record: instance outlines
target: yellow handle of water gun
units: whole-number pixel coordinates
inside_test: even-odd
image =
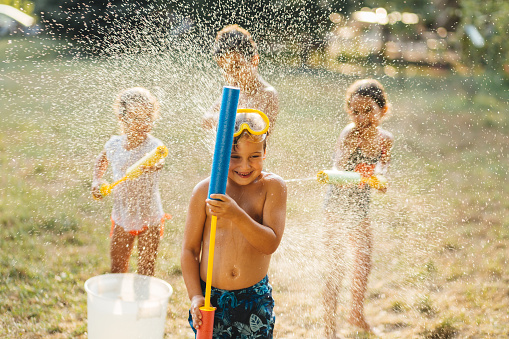
[[[376,189],[386,189],[388,183],[386,178],[380,175],[374,175],[368,178],[361,178],[361,182],[363,182]]]
[[[129,179],[133,179],[139,177],[143,172],[140,167],[144,166],[149,167],[154,165],[161,159],[168,155],[168,150],[166,146],[162,145],[156,148],[147,154],[134,164],[126,170],[125,178]]]
[[[211,289],[212,279],[213,265],[215,245],[215,241],[217,220],[217,216],[212,216],[211,221],[211,226],[209,246],[209,253],[207,269],[206,281],[206,285],[205,302],[204,307],[207,311],[211,309],[210,299],[211,301]]]
[[[102,184],[99,189],[102,196],[104,197],[110,194],[115,186],[126,180],[130,179],[134,179],[140,176],[143,172],[140,167],[144,166],[149,167],[155,165],[158,161],[167,156],[169,152],[166,146],[162,145],[156,148],[148,153],[138,161],[127,169],[124,177],[115,182],[111,184]]]

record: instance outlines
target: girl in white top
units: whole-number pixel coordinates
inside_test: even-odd
[[[138,263],[138,273],[145,275],[154,275],[155,264],[158,246],[164,220],[170,217],[163,212],[158,186],[159,171],[163,166],[163,159],[155,165],[142,168],[144,172],[141,176],[135,179],[125,181],[115,186],[113,200],[111,243],[110,252],[112,273],[124,273],[128,271],[129,261],[135,238],[138,237],[139,258]],[[111,163],[114,181],[121,179],[128,168],[149,152],[162,144],[160,140],[149,134],[159,113],[159,106],[156,98],[145,88],[134,87],[121,92],[114,105],[114,110],[120,122],[122,135],[110,137],[96,161],[92,186],[92,195],[101,200],[100,186],[105,182],[102,178]]]

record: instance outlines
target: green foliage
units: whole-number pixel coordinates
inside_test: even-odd
[[[424,336],[422,336],[426,339],[448,339],[456,337],[458,331],[454,325],[453,326],[453,321],[449,319],[446,319],[440,323],[433,329],[424,331]]]
[[[41,17],[42,24],[44,25],[47,33],[52,36],[61,39],[70,39],[78,43],[85,43],[93,52],[101,50],[105,45],[104,37],[113,32],[118,36],[124,34],[129,28],[142,25],[144,18],[154,15],[153,7],[149,5],[150,1],[145,1],[141,0],[130,2],[126,2],[121,0],[103,1],[48,0],[40,0],[35,3],[34,12]],[[122,27],[113,25],[115,23],[123,23]]]
[[[426,316],[427,317],[433,317],[437,312],[435,308],[434,308],[429,296],[423,296],[416,304],[416,308],[418,312]]]
[[[113,36],[118,39],[125,39],[133,28],[141,30],[148,21],[157,22],[160,30],[168,32],[179,29],[186,19],[194,28],[194,32],[200,36],[213,37],[218,30],[229,24],[238,24],[247,29],[253,34],[256,40],[279,41],[282,37],[289,38],[314,46],[321,45],[332,24],[329,17],[332,12],[348,13],[354,5],[352,1],[309,0],[273,1],[245,0],[240,3],[214,0],[129,1],[115,0],[108,2],[96,1],[40,0],[36,2],[35,12],[41,16],[42,21],[51,35],[61,38],[69,38],[80,43],[84,43],[95,52],[100,52],[107,43],[103,38]],[[154,34],[153,27],[148,27],[146,33]]]
[[[0,0],[0,4],[8,5],[20,10],[28,14],[33,14],[34,8],[34,1],[28,0]]]
[[[188,18],[194,27],[192,31],[200,36],[213,37],[218,30],[229,24],[238,24],[249,30],[257,40],[278,43],[283,38],[290,39],[296,43],[314,48],[322,46],[325,36],[331,27],[330,14],[335,12],[347,15],[363,6],[383,7],[390,11],[408,11],[417,13],[427,28],[436,29],[438,25],[445,25],[449,31],[457,26],[463,58],[471,66],[480,66],[502,74],[504,64],[509,75],[509,40],[505,38],[506,30],[509,25],[509,1],[488,0],[481,3],[475,0],[448,1],[440,5],[434,2],[425,0],[417,0],[351,1],[313,0],[271,1],[249,0],[231,2],[214,0],[153,1],[143,0],[132,1],[114,0],[108,2],[76,0],[39,0],[33,3],[27,0],[2,0],[2,1],[40,16],[50,34],[54,36],[68,38],[84,44],[94,53],[100,53],[109,42],[104,39],[124,39],[133,27],[141,31],[146,22],[146,18],[159,23],[159,30],[169,32],[183,24],[183,18]],[[478,28],[486,41],[486,45],[481,48],[474,47],[464,32],[465,24],[471,24]],[[407,25],[397,24],[392,27],[393,32],[399,34],[418,34],[414,32],[409,33]],[[448,19],[443,19],[445,12]]]
[[[398,300],[393,302],[390,308],[391,311],[395,313],[401,313],[405,312],[408,308],[408,306],[403,302]]]
[[[339,2],[328,0],[323,1],[315,0],[270,1],[248,0],[240,2],[228,2],[213,0],[203,0],[201,1],[182,1],[189,4],[194,3],[192,10],[186,10],[187,6],[178,6],[172,7],[177,11],[181,10],[191,16],[195,21],[206,23],[203,28],[209,28],[214,32],[227,25],[236,23],[251,31],[254,35],[265,36],[297,36],[302,35],[309,36],[313,39],[320,38],[328,31],[332,23],[329,18],[330,14],[335,12],[348,13],[354,7],[355,1],[343,1]]]
[[[509,41],[507,38],[507,27],[509,27],[509,2],[505,1],[492,0],[488,0],[480,2],[475,0],[462,0],[460,4],[461,6],[461,27],[457,30],[462,39],[462,51],[464,59],[472,66],[480,66],[485,67],[498,73],[502,73],[504,65],[509,68]],[[464,33],[464,25],[471,24],[478,29],[485,40],[485,46],[481,48],[476,48]],[[509,70],[506,70],[506,78],[509,74]]]

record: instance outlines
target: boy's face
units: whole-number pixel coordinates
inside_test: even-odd
[[[254,142],[241,138],[238,142],[236,147],[232,149],[229,168],[228,178],[239,185],[248,185],[258,178],[262,171],[265,158],[265,153],[263,147],[263,142]]]
[[[258,56],[254,56],[252,60],[247,59],[239,53],[231,52],[227,54],[216,59],[218,66],[222,69],[225,79],[229,84],[233,84],[247,80],[255,72],[257,65]]]

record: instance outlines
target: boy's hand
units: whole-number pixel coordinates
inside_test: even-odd
[[[241,210],[237,203],[230,197],[226,195],[220,194],[211,194],[210,199],[206,199],[207,207],[212,215],[219,217],[224,217],[230,219],[233,217]]]
[[[203,306],[204,306],[205,300],[205,298],[201,295],[197,295],[192,298],[190,310],[192,318],[194,328],[197,329],[202,325],[202,315],[200,310],[198,309]]]

